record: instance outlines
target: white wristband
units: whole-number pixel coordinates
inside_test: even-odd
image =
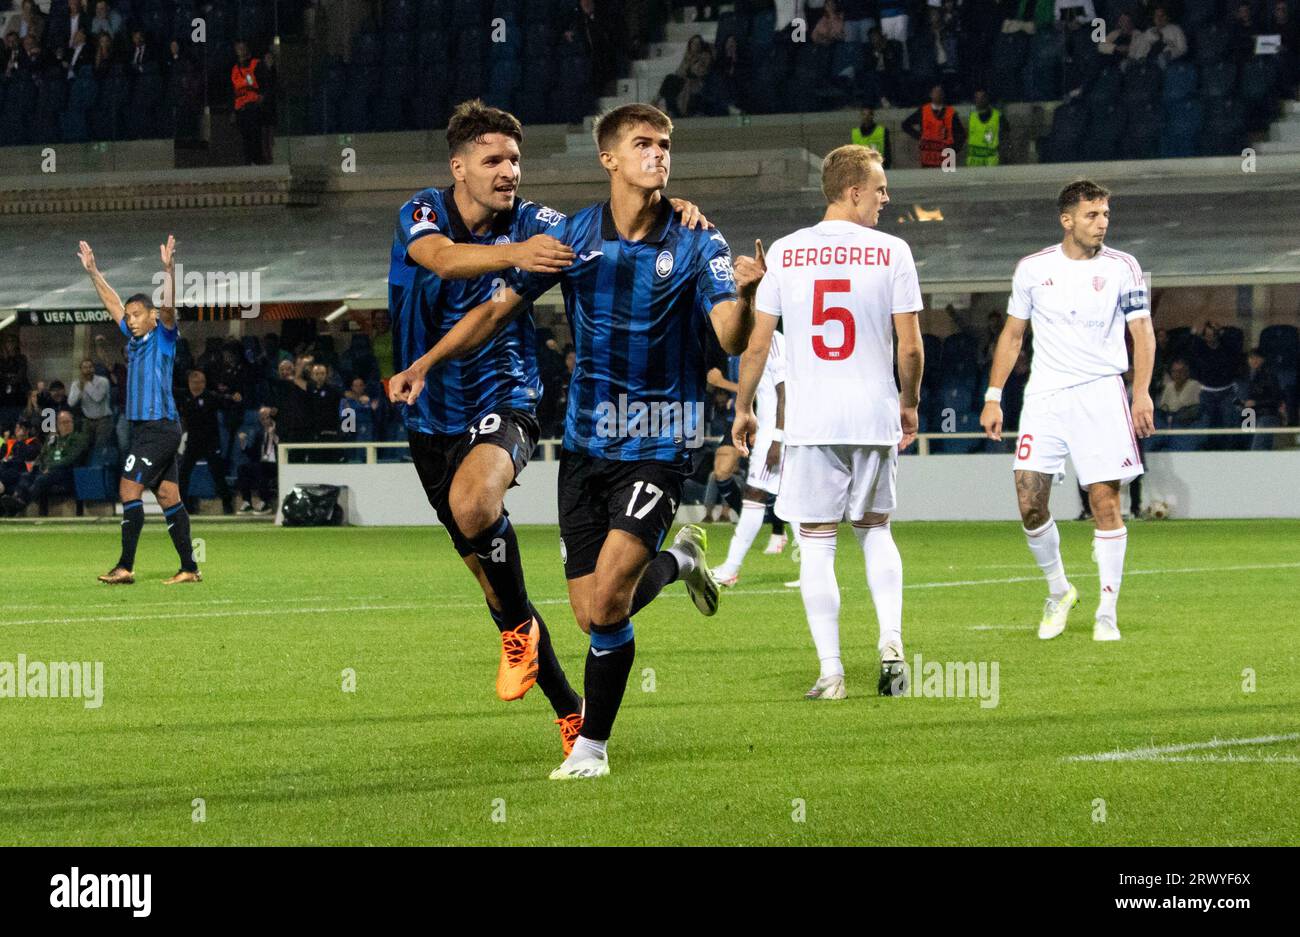
[[[984,398],[985,402],[1001,402],[1002,398],[1002,388],[994,387],[989,386],[987,389]]]
[[[783,430],[779,428],[772,430],[772,440],[776,442],[783,442]]]

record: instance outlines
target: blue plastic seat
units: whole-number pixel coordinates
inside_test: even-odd
[[[1199,86],[1201,98],[1226,98],[1232,96],[1236,81],[1236,68],[1231,62],[1217,62],[1201,66]]]
[[[1187,158],[1196,156],[1202,120],[1202,109],[1200,101],[1194,98],[1164,103],[1163,127],[1161,135],[1160,154],[1161,158]]]
[[[1163,101],[1167,104],[1188,99],[1194,97],[1196,93],[1198,77],[1197,67],[1191,62],[1185,59],[1181,59],[1170,63],[1165,72],[1162,93]]]

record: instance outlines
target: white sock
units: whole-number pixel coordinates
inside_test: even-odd
[[[580,735],[575,742],[570,758],[577,756],[588,755],[600,757],[607,757],[607,740],[598,741],[589,739],[584,736]]]
[[[834,569],[838,530],[802,532],[801,538],[800,590],[814,644],[820,661],[822,677],[844,673],[840,657],[839,626],[840,597]]]
[[[1051,596],[1057,599],[1069,590],[1069,583],[1066,577],[1060,555],[1060,540],[1059,531],[1052,517],[1045,524],[1035,530],[1023,528],[1030,551],[1046,578]]]
[[[1101,593],[1096,617],[1107,617],[1114,618],[1122,579],[1127,540],[1126,526],[1116,530],[1094,531],[1093,553],[1099,569]]]
[[[666,551],[675,557],[679,567],[679,577],[684,577],[695,570],[696,566],[694,556],[681,548],[674,546],[670,546]]]
[[[892,537],[890,524],[886,522],[878,526],[866,527],[853,526],[854,533],[864,551],[867,581],[876,610],[879,628],[878,650],[891,641],[896,641],[901,648],[901,620],[903,596],[902,565],[901,556]]]
[[[758,502],[743,501],[742,510],[733,535],[725,562],[718,570],[720,574],[735,575],[740,571],[744,558],[762,526],[766,506]]]

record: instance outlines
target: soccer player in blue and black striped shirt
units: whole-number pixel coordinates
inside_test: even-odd
[[[167,521],[168,529],[180,559],[180,570],[164,583],[173,584],[202,581],[193,557],[190,520],[179,491],[177,454],[183,434],[171,388],[178,332],[174,302],[174,237],[159,249],[164,271],[160,308],[141,292],[123,302],[98,270],[93,252],[85,241],[80,242],[79,258],[91,278],[100,299],[128,341],[126,415],[131,429],[127,454],[118,487],[123,506],[121,556],[113,569],[97,578],[108,584],[132,584],[136,549],[145,518],[141,496],[146,487],[153,491]]]
[[[554,236],[573,250],[577,261],[557,273],[519,273],[511,276],[511,285],[465,315],[430,351],[393,379],[398,390],[418,395],[431,368],[468,356],[517,318],[532,300],[561,281],[578,357],[570,389],[559,481],[561,544],[572,607],[581,627],[592,636],[585,674],[585,720],[574,750],[550,777],[562,779],[608,775],[606,746],[635,655],[631,616],[670,582],[681,579],[704,614],[716,612],[718,595],[704,562],[702,529],[684,527],[669,550],[660,550],[680,500],[682,483],[703,440],[703,403],[706,379],[705,334],[711,328],[728,354],[743,352],[754,320],[749,302],[762,274],[752,260],[743,257],[733,272],[729,247],[720,232],[683,229],[663,191],[669,178],[671,121],[648,105],[625,105],[602,116],[594,127],[598,151],[611,183],[610,200],[585,209],[554,226]]]

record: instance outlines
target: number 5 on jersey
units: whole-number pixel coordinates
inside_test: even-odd
[[[814,280],[814,301],[812,313],[812,326],[822,326],[829,322],[838,322],[842,329],[842,338],[838,345],[829,345],[825,338],[825,333],[813,333],[812,346],[817,357],[832,361],[845,359],[852,355],[856,340],[856,326],[851,311],[841,306],[826,307],[826,294],[851,293],[852,283],[848,279],[830,280]]]

